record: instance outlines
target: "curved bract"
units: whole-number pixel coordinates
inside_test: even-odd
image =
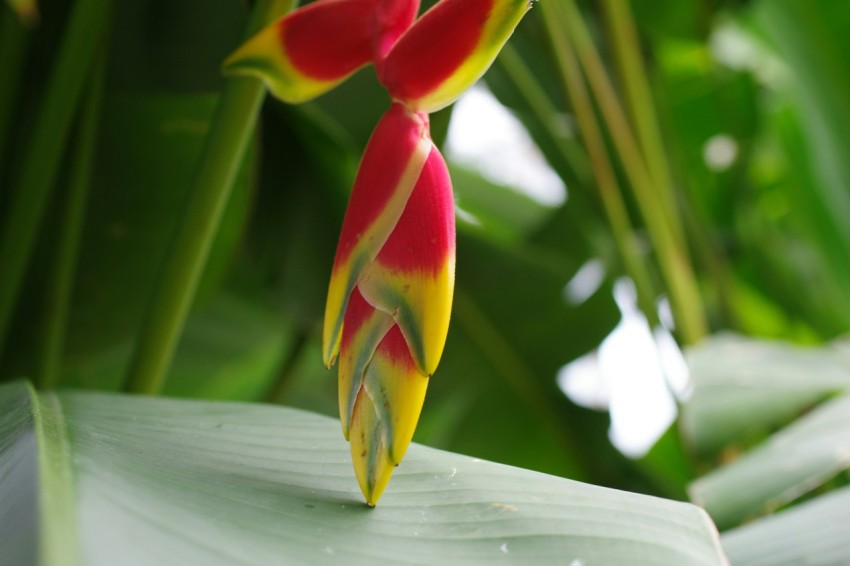
[[[433,145],[427,135],[427,121],[421,116],[411,112],[401,105],[394,104],[381,120],[371,136],[359,168],[344,220],[332,272],[325,312],[323,339],[323,360],[330,367],[338,354],[343,318],[350,293],[366,266],[377,256],[402,214]]]
[[[303,102],[323,93],[369,62],[394,101],[371,135],[360,165],[342,227],[330,281],[324,317],[322,353],[328,368],[339,358],[339,408],[343,434],[349,439],[355,471],[367,503],[374,507],[411,441],[425,397],[428,380],[438,367],[448,333],[455,274],[455,226],[452,187],[445,161],[430,139],[428,113],[450,104],[483,75],[530,6],[529,0],[442,0],[416,21],[420,0],[319,0],[287,15],[251,38],[224,62],[227,73],[255,75],[265,81],[273,95],[287,102]]]
[[[398,223],[376,258],[365,270],[358,283],[359,289],[368,302],[384,312],[391,313],[407,341],[419,372],[429,377],[436,370],[447,335],[453,294],[455,267],[455,232],[453,195],[447,167],[438,150],[433,148]]]
[[[372,60],[373,34],[373,10],[379,0],[319,0],[319,1],[291,12],[257,33],[224,61],[224,71],[229,74],[255,76],[263,80],[274,96],[286,102],[297,103],[309,100],[331,89]]]
[[[356,475],[368,505],[374,506],[384,490],[394,469],[401,461],[412,439],[424,400],[428,379],[418,371],[412,359],[406,342],[398,327],[394,325],[378,346],[364,376],[361,394],[357,398],[352,417],[350,432],[351,453]]]
[[[450,104],[484,74],[531,5],[530,0],[442,0],[426,13],[402,36],[384,61],[377,67],[379,78],[389,91],[393,99],[403,101],[413,109],[425,112],[433,112]]]
[[[386,334],[395,324],[391,315],[376,309],[365,300],[356,286],[352,292],[346,309],[340,349],[338,376],[338,391],[340,418],[344,436],[348,440],[353,411],[363,385],[363,378],[378,346]]]

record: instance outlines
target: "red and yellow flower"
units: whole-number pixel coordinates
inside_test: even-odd
[[[318,0],[286,15],[251,38],[224,62],[227,73],[259,76],[275,96],[289,103],[304,102],[334,87],[361,67],[372,63],[393,101],[370,138],[357,175],[342,228],[330,282],[324,320],[323,357],[328,368],[339,359],[339,406],[343,431],[350,444],[356,474],[367,503],[374,507],[411,441],[424,400],[428,379],[438,366],[448,330],[454,283],[455,259],[454,202],[446,163],[430,137],[428,114],[450,104],[483,75],[530,6],[530,0],[442,0],[416,20],[420,0]]]

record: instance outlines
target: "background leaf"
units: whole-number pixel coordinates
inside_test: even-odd
[[[791,501],[821,484],[847,468],[850,451],[850,396],[843,396],[820,406],[788,427],[770,437],[769,441],[731,463],[716,470],[694,482],[690,488],[692,498],[708,510],[720,529],[739,523],[742,519]]]
[[[802,348],[776,342],[761,342],[728,335],[712,339],[688,353],[695,380],[693,396],[684,403],[686,435],[732,420],[734,426],[721,428],[723,433],[718,435],[702,433],[703,447],[722,446],[723,450],[708,464],[715,467],[689,486],[691,498],[707,510],[723,533],[723,544],[733,562],[750,564],[843,563],[848,555],[846,522],[841,519],[846,498],[848,441],[850,437],[850,398],[846,394],[847,345],[843,342],[820,348]],[[752,416],[749,421],[739,415]]]
[[[733,563],[760,565],[798,564],[807,562],[840,564],[850,560],[850,536],[848,516],[850,488],[845,487],[758,522],[728,531],[722,537],[723,547]]]
[[[689,350],[687,356],[694,390],[683,407],[681,422],[686,438],[699,453],[711,453],[734,441],[755,437],[774,427],[784,424],[803,411],[830,395],[847,389],[850,385],[850,359],[837,347],[796,347],[787,343],[759,341],[732,335],[722,335]]]

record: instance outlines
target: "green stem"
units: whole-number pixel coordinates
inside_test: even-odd
[[[31,137],[18,174],[13,183],[10,205],[0,235],[0,350],[2,348],[20,290],[62,157],[71,122],[79,102],[85,81],[107,24],[110,2],[106,0],[79,0],[75,4],[57,52],[57,58],[49,79],[45,95],[37,114]]]
[[[696,343],[707,334],[707,325],[699,292],[685,244],[684,233],[677,214],[673,211],[668,211],[665,201],[657,191],[628,121],[580,11],[573,0],[566,0],[562,3],[567,12],[556,21],[565,21],[571,39],[587,77],[622,163],[631,188],[648,230],[670,298],[680,337],[687,344]]]
[[[90,189],[103,91],[106,57],[101,55],[94,71],[87,98],[81,111],[69,178],[67,199],[62,212],[61,224],[58,232],[56,257],[52,265],[45,302],[46,320],[39,362],[41,366],[37,374],[37,383],[41,389],[53,388],[57,386],[64,352],[71,297],[85,215],[85,207]]]
[[[13,118],[20,89],[21,77],[24,62],[29,45],[31,35],[21,22],[19,17],[7,7],[0,9],[0,85],[4,85],[0,90],[0,182],[4,174],[4,165],[7,159],[6,150],[9,140],[9,129]]]
[[[639,143],[650,173],[665,205],[665,212],[673,219],[679,219],[676,214],[675,193],[671,170],[662,139],[656,109],[647,77],[647,72],[641,56],[641,47],[631,11],[629,0],[602,0],[603,12],[607,19],[620,78],[631,120],[635,127]],[[677,222],[674,228],[681,232],[681,224]],[[677,236],[684,237],[680,232]]]
[[[641,256],[621,190],[608,155],[604,140],[575,51],[557,25],[560,15],[556,11],[556,4],[544,1],[541,5],[548,33],[552,43],[562,79],[587,149],[602,203],[626,271],[634,282],[638,295],[638,300],[642,311],[653,326],[658,322],[651,276]]]
[[[222,214],[230,197],[235,178],[246,153],[265,93],[261,80],[245,77],[231,77],[226,82],[189,195],[187,205],[165,261],[139,334],[125,386],[128,392],[155,394],[162,390],[165,378],[191,306],[212,244],[219,228]],[[261,0],[255,5],[248,29],[249,35],[281,14],[293,3],[289,0]]]

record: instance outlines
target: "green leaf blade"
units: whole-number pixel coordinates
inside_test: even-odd
[[[41,442],[41,453],[62,449],[66,467],[57,477],[72,478],[64,500],[73,502],[82,564],[219,564],[330,563],[363,564],[389,560],[395,563],[482,563],[503,560],[521,563],[559,562],[569,564],[726,564],[713,527],[704,512],[690,505],[597,487],[413,445],[378,509],[365,507],[351,470],[349,451],[334,420],[300,411],[270,406],[65,392],[40,398],[40,404],[55,403],[53,418],[63,422],[52,431],[66,431],[63,442]],[[62,519],[48,513],[45,524]],[[0,390],[0,402],[4,401],[9,388]]]

